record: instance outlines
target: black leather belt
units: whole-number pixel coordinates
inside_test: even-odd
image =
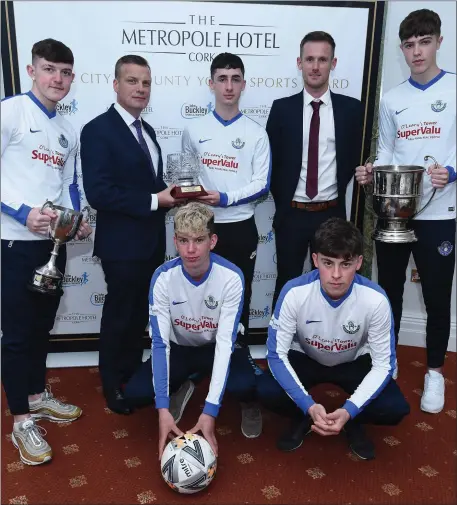
[[[298,209],[303,210],[314,212],[324,211],[330,208],[338,206],[338,199],[334,199],[334,200],[318,202],[311,202],[309,203],[294,201],[291,202],[291,206]]]

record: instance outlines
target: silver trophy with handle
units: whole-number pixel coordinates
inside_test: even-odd
[[[372,238],[378,241],[389,243],[403,243],[416,242],[417,238],[409,222],[429,205],[435,194],[436,188],[427,203],[419,210],[419,206],[423,193],[423,178],[426,168],[418,165],[384,165],[382,166],[373,166],[373,210],[377,217],[377,223]],[[434,156],[425,156],[424,162],[431,158],[438,165]]]
[[[50,201],[46,201],[42,207],[41,212],[48,207],[58,216],[49,223],[48,234],[54,244],[50,260],[44,265],[35,269],[33,276],[28,285],[28,289],[42,294],[51,295],[59,295],[63,292],[62,287],[63,275],[56,266],[56,261],[60,246],[67,242],[71,241],[75,236],[85,215],[84,212],[89,209],[86,207],[80,212],[60,206],[54,204]]]

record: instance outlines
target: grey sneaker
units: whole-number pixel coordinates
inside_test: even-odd
[[[257,438],[261,434],[262,430],[262,415],[259,406],[255,403],[241,403],[242,415],[241,430],[244,436],[248,438]]]
[[[14,445],[19,451],[22,462],[29,465],[39,465],[52,460],[52,449],[43,437],[46,433],[45,429],[35,424],[34,419],[28,419],[18,424],[18,426],[13,428],[12,437],[12,441]]]
[[[194,383],[190,380],[183,383],[179,390],[175,393],[171,395],[170,400],[169,410],[172,415],[176,424],[180,421],[183,414],[184,410],[194,391],[195,387]]]
[[[81,408],[70,404],[66,404],[55,398],[52,393],[49,385],[47,388],[42,394],[40,399],[34,402],[29,403],[29,408],[32,418],[37,419],[45,419],[56,422],[70,422],[75,420],[81,416],[82,412]]]

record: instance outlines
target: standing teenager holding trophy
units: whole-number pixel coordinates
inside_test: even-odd
[[[50,38],[33,44],[31,64],[27,66],[27,71],[33,82],[31,92],[2,100],[1,147],[2,174],[1,205],[2,323],[2,381],[11,413],[14,419],[12,441],[19,450],[21,460],[26,464],[37,465],[52,460],[52,450],[44,438],[47,431],[35,424],[35,417],[60,422],[71,422],[83,413],[79,407],[61,402],[54,397],[45,382],[48,341],[60,300],[60,294],[47,294],[27,289],[35,269],[49,260],[53,245],[48,236],[48,231],[57,214],[54,210],[42,207],[46,200],[67,208],[79,210],[80,203],[76,177],[77,136],[70,124],[56,112],[57,103],[69,93],[73,77],[74,58],[71,50],[61,42]],[[75,237],[81,239],[92,233],[90,227],[83,219]],[[63,246],[57,258],[57,266],[61,272],[65,272],[66,252]]]
[[[200,157],[202,166],[200,181],[208,195],[199,197],[198,201],[211,206],[215,215],[215,232],[218,236],[218,243],[214,251],[240,268],[245,279],[244,304],[241,319],[243,330],[239,333],[234,353],[251,359],[248,346],[249,312],[258,240],[258,233],[254,217],[255,201],[268,193],[271,167],[270,145],[266,131],[258,124],[240,112],[239,105],[241,94],[246,85],[244,64],[239,56],[229,53],[221,53],[214,58],[210,68],[210,86],[215,98],[215,110],[200,118],[190,121],[182,136],[182,150],[187,153],[195,153]],[[242,406],[242,433],[249,438],[254,438],[260,435],[262,426],[261,414],[255,403],[245,402]]]
[[[420,276],[427,315],[426,337],[427,357],[427,369],[420,409],[426,412],[437,413],[443,409],[445,385],[442,371],[450,333],[451,316],[450,312],[452,285],[455,265],[456,201],[456,97],[456,75],[440,69],[437,64],[437,54],[443,39],[441,35],[441,20],[434,11],[422,9],[410,13],[402,22],[399,29],[400,47],[411,72],[410,78],[386,93],[381,101],[379,119],[379,141],[376,165],[424,165],[424,157],[433,156],[439,162],[430,166],[424,175],[422,206],[430,199],[432,192],[436,191],[430,203],[411,223],[418,242],[402,243],[390,243],[376,242],[376,249],[379,284],[385,289],[392,306],[397,343],[402,313],[403,292],[409,258],[412,252]],[[363,185],[373,181],[373,165],[356,167],[356,180]]]

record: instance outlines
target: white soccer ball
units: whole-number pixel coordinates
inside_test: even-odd
[[[176,437],[166,446],[161,459],[161,473],[166,483],[175,491],[180,493],[189,494],[195,493],[207,487],[213,479],[215,475],[217,464],[217,460],[215,455],[208,442],[202,436],[187,433],[182,436]]]

